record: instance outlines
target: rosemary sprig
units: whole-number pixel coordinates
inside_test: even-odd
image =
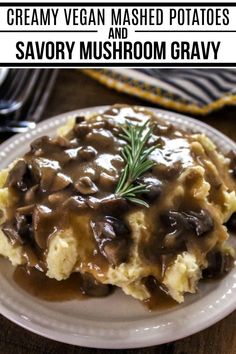
[[[155,162],[148,159],[149,155],[158,147],[154,146],[148,148],[146,145],[149,139],[152,134],[152,129],[149,125],[149,121],[147,121],[142,125],[133,125],[128,122],[123,126],[121,126],[123,133],[119,136],[127,142],[125,146],[122,151],[122,156],[126,164],[123,170],[115,192],[117,196],[125,198],[134,203],[147,207],[150,207],[147,203],[138,197],[141,194],[149,191],[149,186],[142,184],[136,184],[135,181],[140,177],[147,171],[154,166]]]

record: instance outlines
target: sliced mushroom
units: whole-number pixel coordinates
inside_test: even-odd
[[[103,171],[100,175],[99,180],[99,184],[103,189],[107,191],[111,191],[114,190],[119,178],[120,177],[116,176],[118,177],[110,175],[104,172]]]
[[[194,231],[196,235],[200,237],[213,230],[214,226],[214,221],[209,213],[206,209],[202,209],[199,211],[187,211],[189,212],[181,211],[175,211],[171,210],[161,216],[162,222],[169,228],[169,232],[173,232],[180,234],[186,230],[190,230]]]
[[[48,138],[50,137],[45,136],[44,137],[37,139],[36,140],[36,141],[31,144],[31,153],[27,154],[28,158],[32,157],[32,153],[34,155],[33,158],[38,157],[43,157],[50,156],[50,159],[58,161],[59,163],[63,165],[67,163],[70,159],[68,155],[64,150],[70,148],[74,146],[70,141],[70,140],[64,137]]]
[[[83,176],[85,177],[81,177],[77,182],[75,182],[74,186],[76,190],[82,194],[87,195],[89,195],[97,193],[98,189],[96,185],[88,176]]]
[[[51,187],[53,183],[55,175],[56,175],[56,170],[53,169],[49,167],[42,168],[41,171],[40,188],[42,192],[47,192],[51,191]]]
[[[37,159],[32,159],[29,165],[35,184],[39,184],[39,188],[41,192],[49,192],[54,180],[55,175],[60,172],[60,165],[57,160],[52,160],[45,158],[35,158]]]
[[[2,230],[13,243],[17,241],[23,244],[27,243],[32,242],[32,214],[34,209],[34,205],[26,205],[28,206],[21,207],[16,209],[15,216],[13,220],[5,222],[2,226]]]
[[[74,129],[73,127],[74,134],[75,132],[76,137],[80,138],[84,138],[89,132],[91,129],[91,125],[87,122],[85,121],[78,124],[75,124]]]
[[[101,253],[107,258],[108,262],[114,266],[117,266],[123,262],[127,261],[129,253],[129,248],[130,242],[129,238],[130,232],[128,228],[122,221],[110,216],[103,217],[103,219],[91,222],[91,226],[93,231],[94,236],[99,247]]]
[[[65,174],[59,172],[59,173],[56,174],[54,178],[50,188],[50,192],[56,192],[60,190],[64,189],[69,186],[72,182],[71,178],[70,177],[65,175]]]
[[[149,202],[152,202],[158,198],[159,198],[162,192],[163,186],[162,188],[162,184],[157,178],[146,176],[148,177],[144,177],[138,181],[138,182],[147,186],[148,191],[142,194],[143,199],[144,199]]]
[[[25,205],[27,206],[20,207],[16,209],[16,214],[23,215],[28,215],[33,213],[34,208],[34,204],[29,204],[31,205]]]
[[[10,171],[6,182],[6,186],[14,188],[20,191],[24,192],[27,190],[27,186],[24,180],[24,177],[27,171],[27,165],[25,161],[20,159]]]
[[[92,276],[92,274],[88,273],[84,273],[83,275],[82,273],[81,289],[84,294],[94,297],[103,297],[109,295],[111,291],[111,286],[106,284],[103,284],[101,283]]]
[[[7,221],[1,225],[1,229],[5,235],[6,235],[10,242],[14,244],[16,242],[18,242],[22,244],[24,243],[23,239],[21,237],[18,232],[16,228],[16,224],[12,221]]]
[[[40,181],[40,169],[39,165],[35,159],[30,159],[28,162],[28,166],[30,171],[32,180],[34,183],[39,185]]]
[[[33,203],[34,202],[36,198],[36,194],[39,188],[39,184],[35,185],[29,189],[27,191],[25,194],[24,198],[26,203],[29,204]]]
[[[94,210],[98,209],[101,203],[101,199],[91,196],[88,196],[86,200],[87,205],[92,209],[96,209]]]
[[[10,221],[5,222],[1,227],[1,229],[3,232],[7,237],[12,244],[19,243],[22,245],[25,244],[26,240],[26,238],[28,235],[28,223],[27,225],[25,224],[24,215],[22,218],[23,223],[18,223],[16,226],[16,220]],[[23,236],[23,238],[21,234],[20,236],[19,230]],[[17,229],[18,227],[19,231]]]
[[[103,129],[94,129],[87,134],[86,137],[86,143],[90,144],[96,148],[101,149],[106,149],[114,143],[114,137],[112,133],[108,130],[101,128]]]
[[[32,214],[16,214],[16,225],[17,231],[21,238],[22,242],[23,243],[27,243],[32,240]]]
[[[128,210],[129,208],[129,204],[126,199],[117,197],[115,195],[111,195],[107,198],[105,198],[98,201],[99,205],[98,205],[104,213],[108,213],[109,212],[115,214],[120,214]]]
[[[39,185],[39,188],[41,192],[45,192],[49,191],[54,179],[55,175],[59,172],[60,168],[60,164],[56,161],[43,158],[35,158],[37,159],[32,159],[29,163],[29,167],[31,172],[32,178],[34,183]]]
[[[214,226],[214,222],[209,212],[205,209],[201,209],[199,212],[191,211],[187,213],[185,211],[184,216],[186,216],[187,221],[190,226],[195,232],[197,236],[202,236],[209,232],[213,230]]]
[[[40,149],[44,149],[44,147],[48,145],[50,142],[50,138],[47,136],[42,136],[42,137],[35,139],[30,145],[32,154],[33,153],[34,153]]]
[[[63,203],[68,196],[68,191],[66,190],[61,190],[59,191],[58,191],[49,195],[48,197],[48,201],[53,205],[55,206]]]
[[[37,244],[41,249],[45,249],[47,244],[47,240],[49,236],[54,230],[54,226],[52,220],[53,213],[51,209],[43,205],[37,205],[34,210],[33,215],[33,223],[34,239]]]
[[[203,278],[218,278],[228,273],[233,267],[234,262],[234,258],[228,253],[223,253],[219,251],[215,252],[211,252],[208,256],[208,267],[202,271],[202,274]]]
[[[111,242],[108,242],[105,244],[103,249],[107,259],[109,263],[113,265],[113,266],[117,266],[122,263],[126,261],[127,259],[128,254],[127,249],[127,243],[126,239],[118,239],[120,240],[115,240]]]
[[[130,206],[126,199],[122,198],[119,198],[112,194],[107,197],[103,198],[102,199],[91,196],[89,196],[86,200],[87,205],[92,209],[99,209],[104,213],[108,213],[117,214],[119,215],[124,212],[128,210]]]
[[[79,149],[78,154],[77,156],[83,160],[86,161],[93,159],[97,154],[97,152],[93,147],[89,146],[85,147],[81,147],[83,148]]]
[[[75,210],[87,208],[89,206],[86,203],[84,198],[80,196],[72,196],[70,197],[64,201],[63,206],[71,210]]]
[[[54,160],[58,161],[58,162],[62,167],[66,165],[71,159],[68,153],[68,150],[63,150],[60,148],[59,147],[58,151],[53,152],[52,151],[51,156]],[[71,148],[70,150],[72,150]]]

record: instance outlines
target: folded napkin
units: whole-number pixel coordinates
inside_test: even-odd
[[[184,112],[188,112],[194,114],[207,114],[222,107],[236,102],[236,70],[232,69],[152,69],[133,69],[113,68],[111,69],[88,69],[84,70],[85,73],[107,86],[116,90],[140,97],[153,103],[164,106],[169,109],[173,109]]]

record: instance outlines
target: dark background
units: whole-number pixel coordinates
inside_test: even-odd
[[[87,349],[87,348],[71,346],[43,338],[27,331],[12,323],[0,315],[0,354],[56,354],[60,353],[67,354],[103,354],[116,353],[125,354],[198,354],[236,354],[236,311],[223,320],[209,328],[187,338],[163,345],[147,348],[122,350]],[[43,119],[65,112],[81,108],[118,103],[122,103],[144,105],[148,106],[153,105],[140,99],[110,90],[78,71],[68,69],[60,71],[53,91],[43,115]],[[236,141],[236,107],[230,106],[205,117],[198,118],[216,128]]]

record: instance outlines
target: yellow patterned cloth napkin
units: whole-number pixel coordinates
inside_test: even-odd
[[[169,109],[174,109],[178,111],[204,115],[221,108],[226,105],[236,104],[236,70],[232,69],[139,69],[110,68],[108,69],[88,69],[82,70],[87,74],[110,88],[129,94],[134,95]]]

